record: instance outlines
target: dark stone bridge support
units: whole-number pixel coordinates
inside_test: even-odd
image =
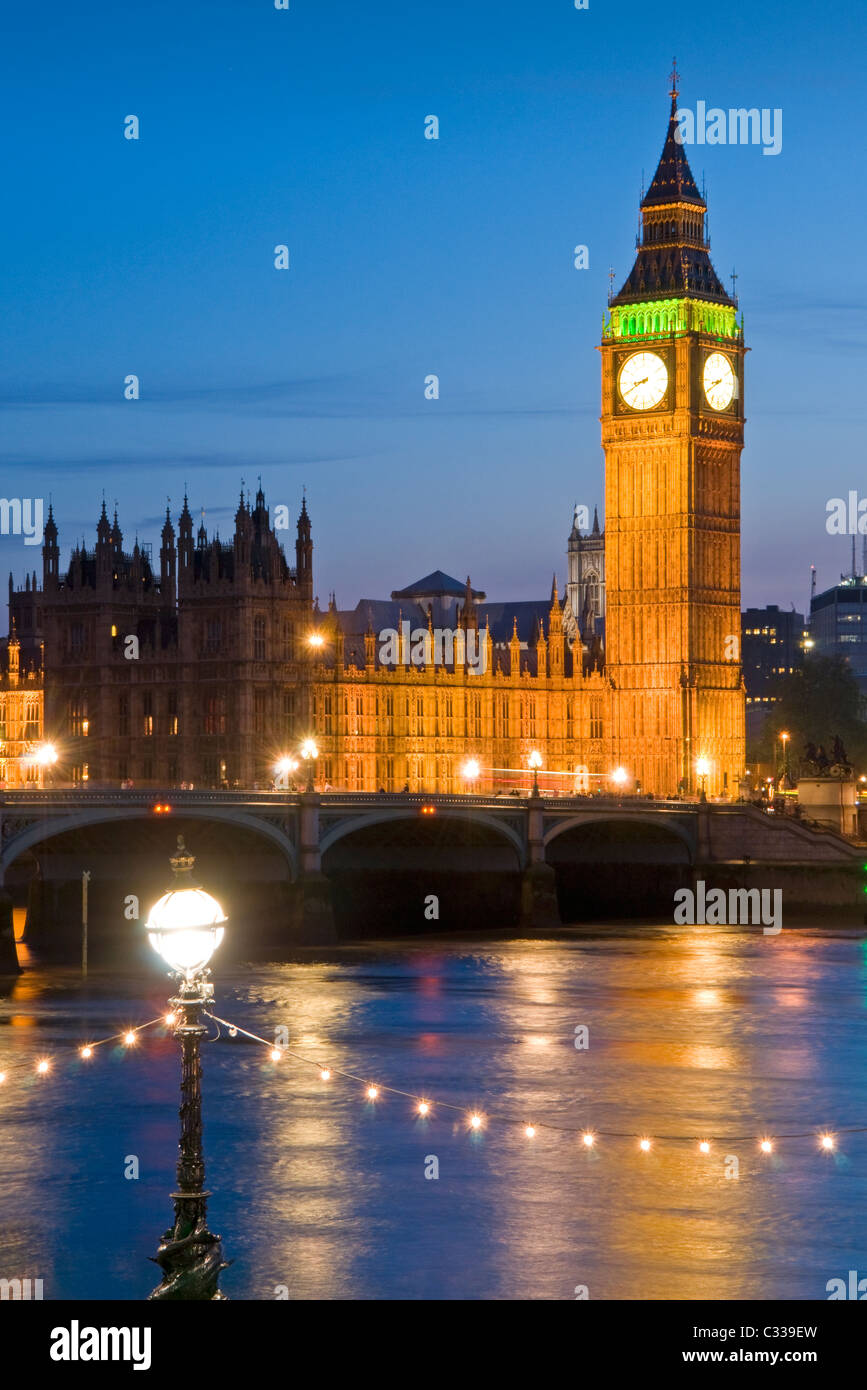
[[[13,904],[11,896],[4,890],[0,888],[0,977],[18,973],[19,968],[14,937],[13,920]]]
[[[555,870],[545,860],[544,804],[541,797],[533,795],[527,802],[527,838],[529,862],[522,875],[521,926],[527,930],[544,930],[559,926],[561,921],[558,906]]]
[[[292,925],[293,939],[299,944],[330,944],[337,940],[331,884],[322,871],[319,824],[321,799],[317,793],[307,791],[299,799],[299,880],[295,889],[295,919]]]

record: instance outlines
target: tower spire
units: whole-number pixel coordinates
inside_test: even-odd
[[[672,61],[672,70],[669,78],[671,85],[669,92],[672,103],[672,111],[676,111],[676,104],[679,93],[679,87],[680,75],[677,70],[676,57]]]
[[[734,298],[727,293],[710,260],[706,221],[707,205],[697,186],[687,158],[683,133],[678,117],[679,75],[675,62],[672,69],[670,90],[671,106],[665,142],[655,173],[640,203],[641,231],[634,265],[619,293],[609,298],[611,306],[690,295],[721,305],[734,306]]]

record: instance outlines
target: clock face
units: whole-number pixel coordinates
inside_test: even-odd
[[[723,353],[715,352],[709,355],[705,361],[703,373],[703,384],[706,398],[712,409],[723,410],[730,404],[735,394],[736,380],[731,361]]]
[[[658,354],[650,352],[638,352],[629,357],[623,365],[619,374],[619,390],[622,400],[631,408],[637,410],[646,410],[655,407],[664,397],[668,382],[668,372],[664,361]]]

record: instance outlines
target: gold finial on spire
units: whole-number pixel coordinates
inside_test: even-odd
[[[669,93],[673,103],[676,101],[679,94],[679,89],[678,85],[680,78],[676,65],[676,58],[673,59],[672,71],[670,75],[671,87]]]

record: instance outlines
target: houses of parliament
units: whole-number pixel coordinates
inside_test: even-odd
[[[601,434],[605,460],[604,527],[573,524],[567,545],[567,582],[538,601],[503,601],[437,570],[382,599],[362,599],[352,611],[314,600],[312,524],[304,501],[297,521],[294,564],[288,562],[260,486],[253,499],[241,489],[231,542],[195,530],[186,497],[175,528],[167,510],[157,567],[147,545],[126,549],[116,513],[111,521],[103,504],[93,549],[77,546],[62,569],[58,527],[51,507],[45,527],[42,574],[9,591],[10,628],[0,671],[0,781],[6,786],[34,784],[42,775],[32,753],[43,739],[57,750],[53,781],[100,785],[268,787],[276,765],[312,736],[317,748],[315,786],[352,791],[487,792],[529,789],[529,755],[536,752],[541,791],[606,791],[615,773],[619,788],[664,796],[706,790],[708,795],[735,795],[744,770],[744,696],[740,662],[740,458],[744,427],[743,322],[710,262],[705,224],[707,208],[677,137],[675,89],[660,163],[640,203],[641,227],[634,266],[605,313],[601,344]],[[414,660],[401,642],[396,660],[384,660],[383,632],[462,633],[445,659]],[[473,667],[467,656],[472,645],[484,658]]]

